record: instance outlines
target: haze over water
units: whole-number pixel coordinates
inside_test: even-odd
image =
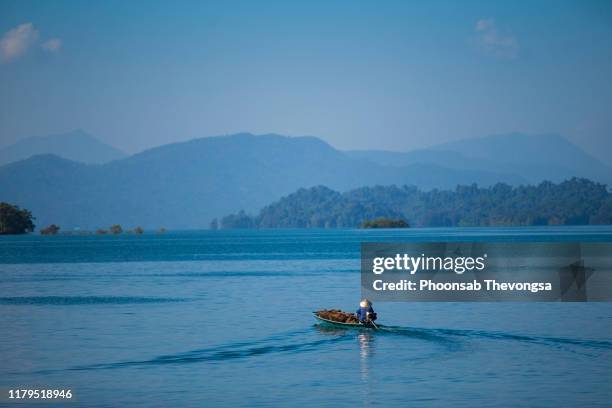
[[[465,228],[459,229],[219,231],[112,236],[0,236],[0,388],[41,386],[72,389],[79,404],[93,407],[134,406],[288,405],[292,406],[348,404],[364,405],[469,406],[607,406],[612,396],[612,303],[375,303],[380,323],[390,327],[380,332],[329,329],[316,324],[310,312],[319,308],[355,309],[359,300],[359,243],[387,241],[612,241],[612,227],[550,227],[546,228]]]

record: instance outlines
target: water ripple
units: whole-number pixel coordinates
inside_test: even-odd
[[[0,297],[0,305],[75,305],[98,304],[133,304],[156,303],[179,302],[184,301],[187,299],[177,298],[151,297],[117,296],[37,296],[33,297]]]

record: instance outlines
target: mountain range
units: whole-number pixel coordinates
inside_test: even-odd
[[[242,210],[252,212],[300,188],[321,185],[340,191],[371,185],[414,185],[422,189],[453,189],[459,184],[477,183],[484,187],[500,182],[515,185],[573,176],[589,177],[597,181],[609,181],[610,170],[561,137],[510,135],[470,140],[409,153],[400,153],[373,151],[343,152],[314,137],[288,137],[271,134],[258,136],[246,133],[202,138],[158,147],[127,157],[100,164],[87,164],[50,154],[38,155],[0,167],[0,199],[30,209],[36,217],[39,228],[54,222],[65,230],[74,228],[93,229],[119,223],[127,227],[140,225],[146,228],[206,228],[212,219]]]
[[[554,134],[528,135],[517,133],[511,133],[449,142],[426,149],[421,149],[408,152],[395,152],[375,150],[357,151],[347,151],[348,155],[355,158],[365,159],[379,164],[399,167],[420,164],[436,165],[455,169],[479,171],[487,171],[500,174],[512,174],[529,183],[537,183],[544,180],[557,182],[578,176],[609,184],[612,184],[612,169],[562,137]]]

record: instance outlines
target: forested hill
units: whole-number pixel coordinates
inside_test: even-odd
[[[323,186],[301,189],[262,209],[258,215],[250,216],[242,212],[224,217],[220,222],[220,228],[349,228],[359,226],[362,222],[380,217],[406,220],[412,226],[422,227],[447,226],[508,226],[612,224],[612,195],[605,185],[582,179],[575,178],[558,184],[543,182],[537,185],[513,187],[502,183],[486,188],[480,188],[475,185],[458,187],[451,191],[422,191],[414,187],[380,186],[359,188],[341,194]]]

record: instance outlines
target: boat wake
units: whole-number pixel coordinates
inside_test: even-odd
[[[64,369],[68,371],[117,369],[135,367],[149,367],[201,363],[212,363],[251,358],[282,353],[294,354],[309,352],[333,352],[333,347],[338,344],[354,342],[358,343],[362,355],[374,355],[375,344],[384,342],[385,338],[404,336],[409,339],[427,342],[435,349],[422,350],[418,356],[414,356],[413,362],[420,359],[449,358],[453,353],[462,351],[467,347],[471,347],[470,342],[482,339],[486,340],[516,342],[559,348],[566,351],[581,352],[598,350],[603,351],[612,350],[612,341],[578,339],[554,337],[518,335],[509,333],[475,330],[419,328],[395,326],[382,326],[379,331],[333,327],[323,324],[316,324],[307,329],[285,332],[257,340],[237,342],[172,354],[161,355],[148,359],[124,361],[76,366]],[[64,370],[44,370],[36,373],[47,373]]]
[[[204,362],[217,362],[281,353],[298,353],[319,350],[323,347],[342,342],[352,340],[352,336],[338,336],[321,338],[317,336],[307,341],[292,341],[296,338],[312,337],[312,330],[294,331],[258,340],[232,343],[215,347],[198,349],[176,354],[163,355],[147,360],[125,361],[121,362],[73,367],[67,370],[82,370],[113,369],[131,367],[154,366],[173,364],[186,364]]]
[[[443,339],[458,339],[462,338],[469,339],[481,338],[485,339],[507,341],[515,341],[548,346],[576,346],[582,348],[612,350],[612,341],[602,340],[578,339],[557,337],[541,336],[533,336],[491,331],[476,330],[454,329],[411,328],[396,326],[381,326],[381,334],[398,335],[405,335],[411,337],[436,340]]]

